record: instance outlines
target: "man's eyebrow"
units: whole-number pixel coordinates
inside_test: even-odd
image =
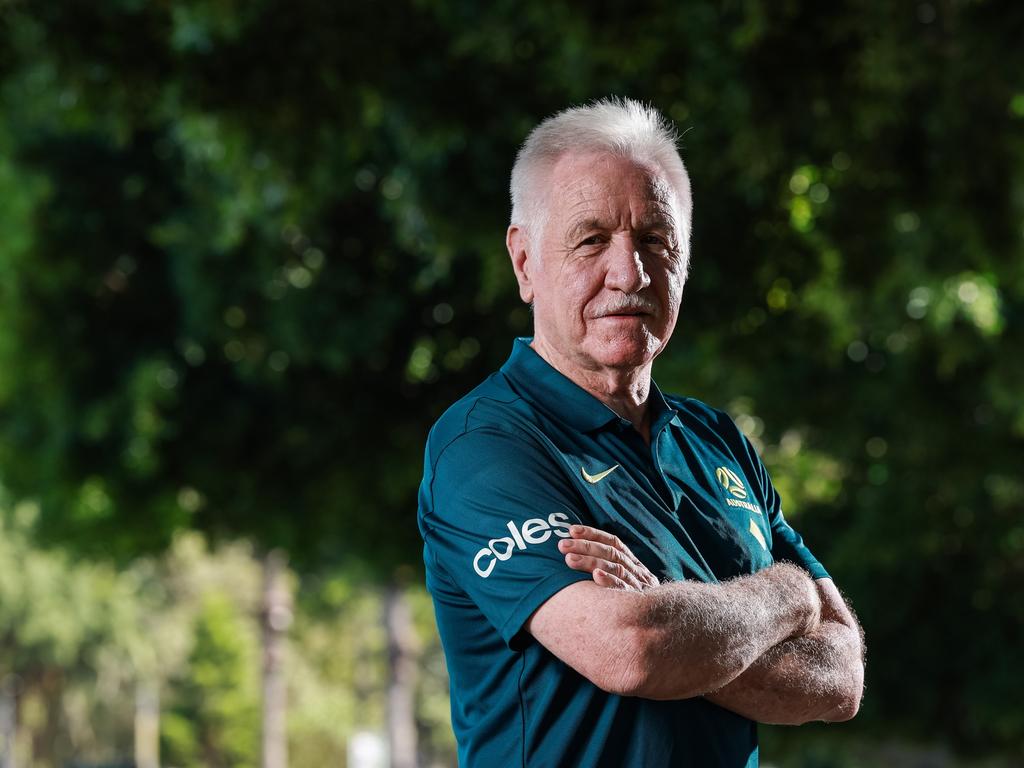
[[[580,220],[570,228],[566,236],[568,241],[573,242],[585,233],[589,231],[606,229],[607,225],[597,218],[590,217]]]
[[[607,222],[595,217],[587,217],[576,222],[568,231],[566,237],[567,241],[573,243],[587,232],[600,231],[615,228]],[[674,217],[668,212],[652,212],[641,219],[638,223],[638,229],[645,230],[655,229],[674,230],[675,226]]]
[[[649,229],[660,228],[671,229],[675,227],[675,221],[673,216],[669,213],[656,212],[645,216],[640,220],[638,229]]]

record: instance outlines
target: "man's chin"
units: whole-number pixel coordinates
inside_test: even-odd
[[[662,346],[653,339],[649,337],[642,339],[613,339],[603,343],[594,352],[593,358],[601,365],[609,368],[628,369],[636,369],[650,364]]]

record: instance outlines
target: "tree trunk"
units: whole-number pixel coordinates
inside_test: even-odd
[[[157,684],[150,680],[143,680],[136,683],[136,696],[134,726],[134,745],[135,763],[138,768],[159,768],[159,690]]]
[[[8,674],[0,683],[0,768],[16,768],[17,702],[19,678],[13,674]]]
[[[416,640],[408,603],[403,590],[399,585],[392,585],[388,590],[385,609],[388,638],[389,664],[389,677],[387,703],[389,747],[392,768],[417,768],[417,741],[414,711],[414,699],[416,675]]]
[[[262,616],[263,657],[262,704],[262,768],[287,768],[287,742],[286,723],[287,711],[286,682],[284,672],[286,632],[292,621],[292,600],[285,573],[286,555],[280,550],[271,550],[264,559],[264,592]]]

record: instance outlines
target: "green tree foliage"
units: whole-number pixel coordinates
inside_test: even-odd
[[[36,544],[38,508],[29,501],[10,507],[0,492],[0,696],[10,693],[17,707],[17,763],[48,768],[72,764],[120,764],[132,756],[134,710],[140,682],[156,692],[161,707],[162,765],[253,765],[259,744],[258,714],[260,562],[243,541],[210,548],[196,532],[179,534],[163,556],[138,558],[120,569]],[[314,768],[345,763],[348,742],[357,731],[383,732],[388,650],[381,622],[383,595],[366,573],[336,572],[307,577],[296,590],[300,596],[287,654],[289,757],[293,768]],[[454,764],[454,743],[448,715],[447,683],[428,596],[419,585],[409,590],[421,642],[417,717],[426,756],[444,764]]]
[[[1024,619],[1024,481],[1024,362],[1021,357],[1024,290],[1024,12],[1007,2],[614,2],[592,8],[547,2],[470,3],[434,0],[384,4],[117,0],[101,4],[0,5],[0,200],[0,472],[17,495],[39,497],[47,535],[121,556],[163,545],[182,527],[245,533],[290,549],[308,566],[360,556],[386,568],[419,557],[413,513],[424,432],[444,407],[500,363],[530,317],[517,303],[501,242],[507,215],[506,182],[516,145],[539,118],[570,103],[618,92],[653,101],[678,123],[695,193],[693,270],[676,339],[655,370],[662,385],[729,408],[762,446],[797,524],[857,605],[870,637],[869,694],[858,728],[950,740],[962,749],[1021,752],[1024,716],[1014,684],[1024,676],[1017,648]]]
[[[21,733],[14,747],[19,760],[43,768],[56,767],[73,756],[102,760],[120,759],[131,751],[117,751],[116,744],[131,744],[131,709],[121,705],[133,697],[134,661],[145,642],[142,632],[142,619],[149,606],[144,596],[137,594],[138,574],[118,571],[109,564],[79,563],[63,553],[39,549],[32,544],[32,532],[39,508],[27,501],[10,508],[0,486],[0,681],[17,705],[17,721]]]
[[[294,768],[314,768],[345,763],[348,745],[355,733],[369,731],[383,736],[386,703],[383,695],[388,683],[388,644],[383,620],[384,594],[371,573],[345,569],[305,578],[299,596],[288,661],[289,690],[289,759]],[[415,632],[417,639],[416,723],[420,742],[419,749],[422,765],[454,765],[456,748],[450,722],[448,681],[429,597],[420,584],[405,593],[413,609]]]
[[[236,608],[225,595],[213,593],[206,598],[196,623],[194,642],[185,677],[178,685],[177,701],[163,714],[161,724],[164,761],[171,765],[202,765],[241,768],[257,765],[259,743],[258,672],[258,648],[251,628],[246,627]]]

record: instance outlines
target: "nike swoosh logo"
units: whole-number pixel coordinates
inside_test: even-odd
[[[594,475],[590,475],[582,466],[581,471],[583,478],[591,484],[595,484],[599,482],[620,466],[617,464],[610,468]]]

